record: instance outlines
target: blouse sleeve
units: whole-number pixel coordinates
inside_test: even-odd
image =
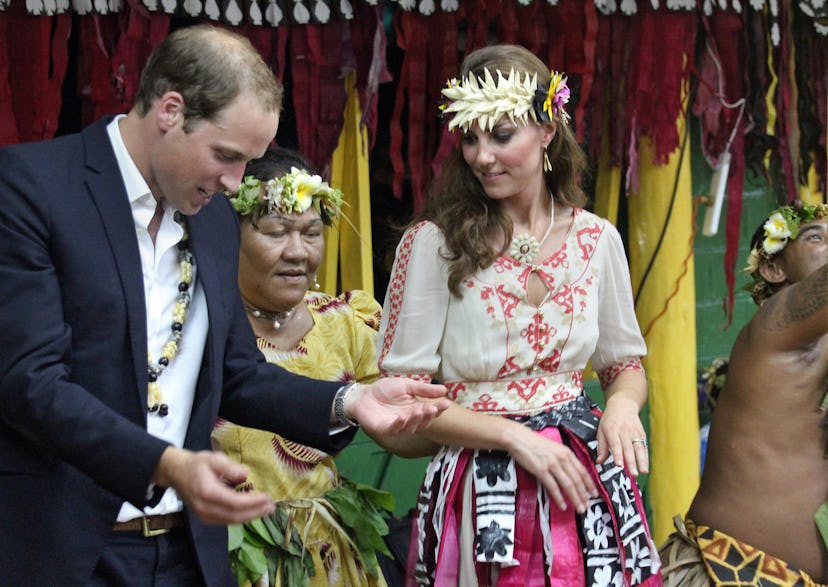
[[[605,221],[604,242],[606,249],[601,270],[598,316],[599,335],[595,351],[591,358],[591,364],[598,375],[602,388],[606,389],[620,372],[629,369],[642,369],[641,358],[646,355],[646,345],[636,319],[627,260],[619,233],[611,223]]]
[[[440,253],[443,245],[443,236],[434,223],[423,222],[407,230],[398,246],[390,280],[384,303],[378,343],[379,368],[382,375],[398,375],[428,381],[438,372],[440,364],[440,349],[450,298],[447,282],[447,267]]]
[[[378,378],[378,370],[376,358],[376,349],[377,331],[380,323],[381,307],[374,297],[364,290],[353,290],[346,293],[347,302],[353,314],[354,360],[355,371],[354,377],[357,382],[370,383]]]

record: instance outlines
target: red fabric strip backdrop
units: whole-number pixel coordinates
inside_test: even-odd
[[[736,269],[738,258],[744,176],[744,131],[746,118],[742,110],[747,109],[748,88],[744,65],[746,61],[747,46],[742,16],[731,13],[717,12],[711,18],[703,17],[707,34],[708,48],[701,59],[703,76],[700,81],[699,94],[706,88],[713,88],[714,93],[710,103],[715,116],[701,116],[704,148],[718,159],[727,149],[731,154],[731,162],[726,190],[727,210],[725,221],[726,248],[724,265],[727,288],[727,295],[724,301],[724,309],[729,324],[732,319]],[[742,99],[744,106],[728,107],[736,104]]]
[[[12,103],[12,95],[9,74],[9,59],[8,28],[11,20],[6,12],[0,12],[0,146],[10,144],[17,143],[19,139]]]
[[[374,47],[383,50],[383,39],[375,42],[376,28],[382,26],[378,19],[379,13],[374,10],[362,10],[360,24],[343,21],[332,22],[327,24],[313,24],[291,27],[289,39],[292,88],[288,88],[292,95],[300,150],[308,156],[327,179],[330,175],[330,162],[337,145],[344,122],[343,114],[347,98],[344,79],[350,72],[356,72],[358,93],[367,97],[365,85],[373,62]],[[385,78],[380,70],[373,75]],[[370,135],[376,130],[369,128]]]
[[[421,209],[427,187],[459,138],[448,134],[438,116],[441,89],[447,80],[458,75],[458,56],[494,42],[522,44],[540,56],[552,68],[567,73],[574,94],[570,108],[578,138],[590,145],[594,162],[598,159],[600,136],[608,136],[612,164],[636,166],[636,155],[629,145],[636,145],[641,133],[653,139],[657,162],[663,162],[680,144],[675,122],[682,114],[682,86],[687,80],[686,62],[693,59],[698,14],[691,12],[664,12],[643,8],[636,17],[597,15],[594,4],[577,0],[562,0],[555,6],[536,1],[526,6],[494,0],[472,0],[462,3],[456,13],[436,13],[427,17],[415,12],[396,12],[394,18],[396,41],[404,55],[391,122],[390,154],[394,170],[394,196],[403,197],[404,180],[408,177],[415,211]]]
[[[458,136],[448,133],[437,115],[441,99],[440,91],[448,79],[458,76],[458,53],[465,54],[492,43],[491,30],[496,32],[497,42],[522,44],[538,54],[555,69],[565,69],[569,62],[574,69],[572,79],[588,92],[592,81],[594,48],[598,27],[594,4],[573,0],[563,0],[556,8],[539,1],[525,6],[493,0],[471,0],[461,4],[456,13],[439,12],[427,17],[415,12],[398,12],[393,16],[397,44],[405,52],[391,122],[390,154],[394,171],[394,196],[402,198],[405,178],[409,178],[414,210],[421,210],[428,185],[458,141]]]
[[[62,85],[66,74],[68,62],[68,40],[71,30],[72,14],[68,13],[51,16],[35,16],[28,14],[24,2],[12,2],[3,16],[5,26],[4,35],[8,74],[6,78],[12,90],[10,102],[16,128],[17,139],[24,142],[47,139],[53,136],[57,128],[62,102]],[[0,134],[7,140],[15,136],[6,112]]]
[[[170,16],[162,13],[151,14],[139,5],[127,5],[120,13],[105,15],[92,15],[78,19],[79,25],[78,89],[82,102],[83,127],[107,114],[126,113],[132,104],[136,93],[141,69],[150,53],[170,31]]]

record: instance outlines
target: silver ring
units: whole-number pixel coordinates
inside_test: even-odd
[[[646,438],[641,438],[639,439],[634,439],[631,441],[633,444],[638,443],[642,444],[646,449],[648,445]]]

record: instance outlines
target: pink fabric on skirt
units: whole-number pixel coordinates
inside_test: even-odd
[[[514,557],[520,564],[513,566],[500,566],[496,584],[492,586],[490,580],[492,563],[476,563],[479,587],[568,587],[584,585],[586,580],[580,535],[575,509],[570,505],[563,511],[550,499],[549,526],[552,545],[552,571],[544,568],[544,552],[538,496],[538,483],[535,477],[516,464],[517,484]],[[460,520],[471,517],[473,523],[475,512],[462,512],[462,493],[468,467],[472,466],[473,449],[465,449],[460,454],[447,496],[445,518],[439,545],[434,582],[435,587],[455,587],[458,583],[460,557]],[[564,429],[568,445],[590,472],[604,500],[609,501],[610,497],[598,477],[598,472],[587,448],[581,440]],[[418,532],[416,516],[412,528],[406,587],[417,587],[413,572],[417,557]],[[555,442],[563,444],[560,428],[549,427],[536,432]],[[657,587],[663,584],[658,572],[640,584],[646,587]],[[635,491],[636,507],[643,513],[644,507],[640,493]],[[461,556],[476,556],[474,550]],[[630,581],[630,571],[624,573]]]
[[[545,577],[543,543],[538,520],[537,483],[534,477],[517,465],[518,485],[515,545],[514,556],[521,564],[510,567],[501,567],[496,587],[543,587],[547,585]],[[552,587],[568,587],[584,584],[583,562],[573,508],[562,511],[553,504],[550,508],[550,527],[554,547],[552,577]],[[447,499],[447,509],[440,545],[434,585],[447,587],[457,585],[460,555],[459,548],[459,534],[460,498],[466,469],[470,464],[474,450],[464,450],[460,455]],[[418,532],[416,518],[412,526],[406,587],[416,587],[413,571],[417,556]],[[548,428],[538,433],[561,444],[561,437],[557,428]],[[481,587],[487,586],[486,578],[488,563],[476,563]]]

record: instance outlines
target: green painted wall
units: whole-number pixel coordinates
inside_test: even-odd
[[[351,445],[336,457],[336,461],[340,474],[352,480],[385,490],[394,494],[396,502],[395,515],[403,516],[415,505],[418,490],[428,463],[429,458],[405,459],[388,454],[363,432],[360,430]]]
[[[695,241],[695,264],[697,323],[697,357],[699,367],[708,366],[715,357],[727,357],[738,332],[754,313],[756,307],[749,294],[740,288],[748,282],[747,277],[741,270],[746,264],[750,239],[757,226],[776,205],[776,192],[764,179],[747,171],[743,193],[743,206],[740,233],[740,246],[736,269],[736,289],[732,324],[728,326],[723,304],[727,294],[724,270],[725,239],[724,224],[727,212],[726,203],[723,207],[718,235],[710,237],[701,235],[701,227],[704,219],[705,207],[701,206],[696,221],[699,228]],[[697,195],[707,194],[711,173],[710,169],[699,152],[693,152],[693,192]]]

